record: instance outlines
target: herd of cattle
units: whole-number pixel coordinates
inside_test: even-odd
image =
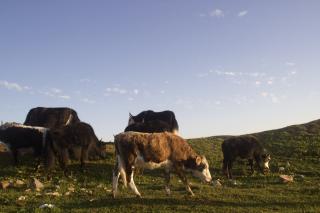
[[[205,182],[211,182],[212,178],[210,172],[208,162],[205,157],[196,153],[186,141],[178,135],[179,127],[175,115],[172,111],[156,112],[149,110],[142,112],[135,116],[129,114],[129,118],[128,125],[123,132],[114,137],[115,157],[115,164],[113,172],[113,181],[112,185],[114,198],[117,193],[119,176],[123,179],[124,185],[129,187],[137,196],[141,196],[134,182],[134,174],[135,168],[144,168],[151,169],[163,167],[165,171],[166,194],[170,194],[170,174],[173,170],[183,182],[188,192],[193,196],[193,193],[186,177],[185,172],[191,172],[194,176],[199,178]],[[57,161],[67,176],[67,163],[70,157],[80,160],[83,169],[88,158],[106,158],[106,143],[98,139],[90,125],[80,120],[75,110],[68,108],[50,108],[38,107],[30,110],[25,120],[24,124],[14,123],[5,123],[0,126],[0,140],[11,150],[15,164],[18,164],[18,154],[21,149],[31,148],[35,157],[39,159],[38,164],[39,166],[42,160],[46,171],[49,175],[51,170]],[[253,161],[255,160],[261,172],[269,169],[270,154],[263,148],[256,137],[252,136],[240,136],[226,139],[222,144],[223,160],[223,172],[228,178],[232,178],[231,168],[233,163],[237,157],[248,159],[251,170],[253,173]]]

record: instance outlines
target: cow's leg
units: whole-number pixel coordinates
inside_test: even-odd
[[[129,166],[128,164],[126,171],[127,176],[129,177],[129,181],[128,184],[130,188],[135,194],[136,195],[139,197],[141,197],[141,195],[136,186],[134,182],[134,178],[133,180],[134,174],[134,168],[133,166]]]
[[[230,160],[228,163],[227,170],[228,174],[228,178],[231,179],[233,179],[232,170],[233,161]]]
[[[41,164],[41,160],[42,154],[41,156],[42,152],[42,146],[41,148],[35,147],[33,147],[34,151],[34,156],[36,160],[35,171],[36,173],[40,168]]]
[[[254,172],[253,163],[253,159],[249,159],[248,161],[251,171],[251,176]]]
[[[226,175],[227,178],[229,178],[228,165],[228,159],[227,161],[225,157],[223,160],[223,164],[222,171],[224,175]]]
[[[67,176],[68,176],[67,165],[68,159],[69,161],[68,154],[68,149],[64,148],[61,151],[61,155],[59,159],[60,166],[63,171],[64,171],[64,175]]]
[[[11,148],[12,153],[13,157],[13,163],[16,167],[18,163],[18,150],[15,148]]]
[[[84,171],[85,165],[85,163],[88,158],[88,147],[82,147],[81,152],[81,167],[82,171]]]
[[[120,169],[121,169],[120,167],[119,158],[117,155],[116,160],[113,172],[113,181],[112,188],[113,198],[115,198],[118,190],[118,184],[120,173]]]
[[[194,194],[191,189],[188,181],[186,176],[183,172],[181,168],[182,167],[176,167],[176,171],[178,176],[184,184],[186,189],[190,194],[192,196],[194,196]]]
[[[262,174],[264,174],[264,171],[262,167],[261,166],[261,160],[260,156],[255,156],[255,158],[256,164],[257,164],[259,169]]]
[[[170,169],[167,169],[166,167],[165,172],[165,190],[167,194],[168,195],[172,194],[171,193],[170,186]]]

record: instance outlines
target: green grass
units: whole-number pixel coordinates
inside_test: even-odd
[[[151,171],[145,170],[143,174],[135,177],[136,184],[143,197],[142,199],[136,198],[130,190],[123,188],[121,183],[119,196],[115,200],[111,196],[111,188],[112,170],[114,161],[112,147],[106,160],[90,162],[86,173],[79,172],[79,163],[72,163],[70,167],[73,173],[71,178],[66,178],[58,168],[54,174],[54,178],[48,182],[41,172],[34,172],[32,160],[25,157],[19,167],[9,166],[7,161],[1,160],[0,180],[22,180],[26,181],[33,177],[37,178],[45,184],[45,188],[42,192],[26,191],[29,187],[25,186],[18,188],[10,188],[6,190],[0,190],[0,212],[186,212],[309,212],[320,212],[320,137],[315,134],[306,133],[304,128],[302,132],[291,132],[284,129],[256,134],[272,154],[271,173],[265,176],[258,173],[250,176],[246,161],[240,160],[236,162],[233,172],[238,185],[234,185],[223,177],[221,173],[221,165],[222,157],[221,148],[222,138],[216,137],[193,139],[187,140],[197,152],[206,156],[209,162],[213,179],[221,179],[223,188],[216,188],[211,185],[203,184],[189,175],[195,197],[190,197],[185,190],[183,184],[173,174],[172,185],[172,196],[166,196],[162,171],[158,170]],[[285,184],[280,181],[278,170],[279,166],[287,167],[285,174],[301,174],[306,177],[302,180],[297,180],[289,184]],[[50,203],[56,206],[52,209],[40,209],[39,206],[45,203]],[[50,196],[45,193],[58,191],[62,196],[58,197]],[[64,195],[70,187],[74,187],[76,191],[68,195]],[[26,201],[18,201],[19,196],[26,196]],[[289,161],[290,167],[286,166]]]

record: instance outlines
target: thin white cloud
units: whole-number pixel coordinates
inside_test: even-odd
[[[59,98],[69,100],[71,97],[68,95],[58,95],[60,96],[56,96]]]
[[[58,98],[66,100],[72,99],[70,98],[72,97],[66,94],[63,94],[63,91],[60,89],[56,88],[52,88],[47,91],[38,91],[38,93],[49,97]]]
[[[139,94],[139,90],[138,89],[134,89],[133,92],[136,96],[137,95]]]
[[[291,66],[290,67],[297,65],[293,62],[285,62],[286,67],[287,66]]]
[[[82,102],[90,104],[95,104],[96,102],[96,101],[88,99],[89,98],[84,98],[80,100],[82,101]]]
[[[267,98],[268,99],[272,101],[270,102],[277,104],[275,103],[279,103],[280,99],[278,96],[272,93],[265,92],[261,92],[260,94],[263,98]],[[285,96],[282,96],[282,98],[285,98]]]
[[[212,11],[208,14],[212,17],[223,18],[225,16],[224,12],[220,9],[216,9]]]
[[[24,91],[25,90],[30,90],[30,87],[26,86],[22,86],[17,83],[13,82],[9,82],[4,80],[0,80],[0,87],[6,88],[6,89],[10,90],[14,90],[20,92]]]
[[[57,94],[61,93],[63,91],[60,89],[56,88],[52,88],[50,89],[52,93]]]
[[[122,95],[127,94],[127,90],[125,89],[124,89],[117,87],[113,87],[111,88],[106,88],[106,92],[105,95],[107,96],[111,94],[120,94]]]
[[[238,14],[239,17],[242,17],[247,15],[248,13],[248,11],[246,10],[242,11],[241,10]]]

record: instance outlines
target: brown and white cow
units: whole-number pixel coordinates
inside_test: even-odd
[[[165,189],[168,195],[170,194],[169,181],[170,183],[170,174],[173,170],[179,177],[185,185],[186,189],[192,196],[194,195],[189,185],[185,172],[188,171],[205,182],[209,182],[212,180],[208,163],[205,157],[198,155],[184,139],[174,134],[166,132],[162,133],[149,133],[126,132],[115,135],[114,146],[115,144],[116,161],[113,173],[113,197],[116,197],[119,177],[121,175],[125,186],[129,185],[130,188],[137,196],[142,197],[134,182],[134,167],[141,167],[149,169],[164,167],[165,173]]]

